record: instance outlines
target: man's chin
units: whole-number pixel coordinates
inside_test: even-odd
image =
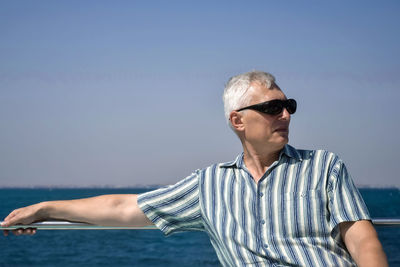
[[[283,148],[289,141],[289,140],[288,136],[284,136],[280,137],[277,141],[277,145],[278,144]]]
[[[289,136],[288,132],[277,132],[278,136],[277,137],[277,142],[279,143],[283,143],[283,145],[287,144],[289,140]]]

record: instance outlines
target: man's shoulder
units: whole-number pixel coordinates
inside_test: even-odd
[[[222,169],[226,169],[234,167],[236,167],[236,160],[233,160],[231,161],[216,163],[210,165],[201,169],[196,170],[199,174],[204,173],[208,173],[212,172],[212,173],[220,171]]]
[[[230,161],[220,162],[214,163],[206,167],[199,169],[196,170],[196,174],[200,177],[211,177],[220,176],[220,175],[224,176],[227,170],[228,171],[237,168],[241,164],[243,157],[243,153],[241,153],[234,159]]]
[[[331,151],[324,149],[302,149],[304,148],[299,149],[289,145],[284,149],[288,149],[289,153],[295,154],[294,153],[298,154],[299,158],[300,158],[304,160],[321,160],[319,159],[331,160],[335,161],[340,160],[340,157],[335,153]]]

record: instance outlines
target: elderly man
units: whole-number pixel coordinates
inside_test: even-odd
[[[138,195],[108,195],[79,200],[44,202],[13,211],[5,220],[3,226],[7,226],[52,218],[103,225],[120,226],[142,226],[154,224],[167,235],[175,232],[197,230],[206,231],[222,265],[227,266],[328,266],[387,266],[387,259],[370,220],[368,211],[343,162],[336,154],[321,150],[298,150],[287,144],[291,116],[296,110],[296,101],[287,98],[275,82],[275,78],[269,73],[255,71],[232,77],[227,84],[223,95],[226,119],[242,143],[243,151],[234,161],[217,164],[198,170],[175,185]],[[35,230],[15,230],[15,234],[33,234]]]

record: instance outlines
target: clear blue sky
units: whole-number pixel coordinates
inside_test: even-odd
[[[299,105],[298,112],[292,117],[290,144],[300,148],[321,148],[330,150],[343,157],[357,185],[400,186],[398,156],[400,149],[399,89],[400,83],[400,1],[131,1],[0,1],[0,186],[26,186],[103,185],[126,186],[175,183],[195,170],[213,163],[233,160],[241,150],[239,142],[225,123],[221,97],[224,85],[228,78],[239,73],[255,69],[271,72],[288,97],[297,98]]]

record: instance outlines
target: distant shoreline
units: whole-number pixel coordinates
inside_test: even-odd
[[[42,185],[34,186],[0,186],[0,189],[155,189],[163,187],[168,185],[159,184],[155,184],[153,185],[143,185],[121,186],[112,186],[114,185],[99,186],[93,185],[95,186],[65,186],[67,185],[59,186],[55,185],[47,186]],[[386,186],[366,185],[357,185],[357,188],[362,189],[395,189],[400,190],[400,187],[396,186]]]
[[[123,186],[63,186],[55,186],[51,185],[53,186],[0,186],[0,189],[154,189],[162,187],[167,185],[143,185]]]

